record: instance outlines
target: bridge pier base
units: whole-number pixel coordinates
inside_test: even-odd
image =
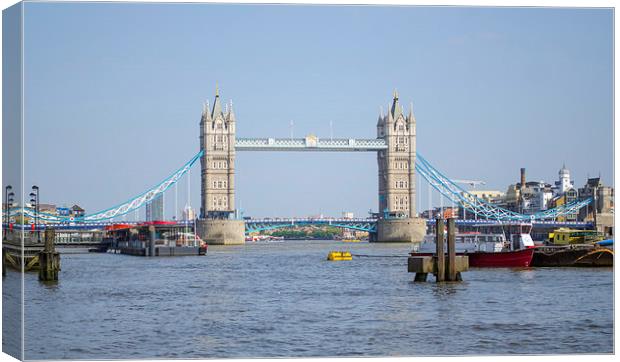
[[[197,235],[208,244],[211,245],[226,245],[245,244],[245,224],[243,220],[232,220],[210,219],[199,219],[196,223]]]
[[[381,219],[377,221],[376,229],[377,231],[373,238],[369,241],[376,242],[400,242],[417,243],[422,242],[425,235],[426,235],[427,225],[426,219],[420,218],[406,218],[402,219]]]

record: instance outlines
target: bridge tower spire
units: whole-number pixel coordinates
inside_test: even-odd
[[[385,140],[388,147],[378,153],[379,179],[379,212],[396,213],[406,217],[416,217],[415,202],[415,148],[416,144],[415,137],[415,122],[412,109],[406,118],[399,102],[399,93],[395,90],[393,96],[392,104],[386,116],[379,120],[377,137]]]
[[[212,111],[203,115],[201,122],[201,147],[205,151],[201,160],[202,168],[201,218],[228,219],[235,210],[234,175],[235,171],[235,135],[236,131],[235,118],[231,108],[227,108],[226,112],[223,112],[218,88],[217,87]]]
[[[197,231],[200,237],[207,242],[213,244],[239,244],[244,242],[244,230],[243,221],[233,220],[236,214],[235,201],[235,154],[236,132],[236,119],[232,107],[232,101],[226,105],[226,111],[222,110],[219,89],[216,84],[215,98],[212,111],[209,115],[208,104],[201,118],[201,148],[204,152],[201,161],[201,202],[200,219],[197,224]]]
[[[392,104],[388,108],[387,116],[380,115],[377,125],[377,138],[385,140],[387,148],[377,153],[379,182],[379,207],[380,219],[377,225],[376,241],[420,242],[425,234],[425,220],[417,218],[416,207],[416,174],[415,170],[416,154],[416,124],[412,108],[406,117],[403,108],[399,101],[398,91],[394,90]]]

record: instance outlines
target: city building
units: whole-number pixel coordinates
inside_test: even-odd
[[[522,205],[522,213],[534,213],[545,210],[548,208],[549,201],[553,198],[553,192],[550,184],[548,184],[543,181],[526,182],[525,187],[521,187]]]
[[[500,191],[490,190],[470,190],[472,191],[468,191],[468,193],[478,198],[490,203],[497,203],[503,201],[503,199],[505,195],[506,194]]]
[[[196,219],[196,215],[194,210],[191,206],[187,205],[186,205],[182,213],[183,220],[186,220],[191,221]]]
[[[353,219],[354,217],[354,213],[352,212],[347,212],[343,211],[342,214],[342,218],[345,219]]]
[[[40,203],[39,206],[39,211],[42,213],[57,215],[57,209],[56,205],[52,204],[46,204]]]
[[[570,189],[565,190],[562,194],[555,197],[550,201],[549,208],[555,208],[578,200],[578,191],[573,188],[568,188]],[[579,216],[577,212],[569,214],[562,216],[558,216],[557,221],[565,222],[566,221],[577,221]]]
[[[427,219],[431,219],[435,217],[434,212],[434,210],[425,210],[419,214],[419,217]]]
[[[607,235],[613,235],[614,195],[614,187],[606,186],[601,182],[600,177],[588,179],[584,187],[579,188],[579,199],[584,200],[589,198],[593,198],[594,202],[579,210],[579,220],[595,222],[597,230],[603,232]]]
[[[460,208],[458,207],[444,207],[438,209],[438,213],[445,219],[452,218],[458,218]]]
[[[165,220],[164,217],[164,199],[163,195],[154,199],[150,202],[146,203],[145,208],[145,215],[146,221],[161,221]]]
[[[76,217],[83,217],[85,214],[85,210],[78,205],[76,204],[74,204],[71,208],[71,216]]]
[[[550,200],[555,196],[551,185],[541,181],[533,181],[527,182],[526,177],[525,168],[521,168],[520,173],[520,182],[509,186],[505,194],[503,204],[506,209],[516,212],[530,214],[548,209]]]
[[[574,189],[574,185],[570,178],[570,171],[563,165],[561,169],[559,170],[558,175],[559,176],[558,181],[555,182],[555,187],[553,188],[556,195],[561,195],[570,189]]]
[[[63,206],[61,207],[57,207],[56,209],[57,215],[62,216],[70,216],[71,214],[71,210],[69,207]]]
[[[445,219],[450,218],[460,218],[462,208],[455,206],[445,206],[443,207],[437,207],[431,210],[426,210],[421,212],[419,217],[429,219],[434,219],[440,217]]]
[[[521,200],[520,183],[516,184],[512,184],[508,186],[507,190],[504,195],[504,201],[503,201],[505,208],[509,210],[518,212],[521,208]]]
[[[73,205],[72,207],[68,207],[64,205],[60,206],[53,204],[39,203],[39,211],[43,214],[66,217],[70,218],[83,217],[85,214],[85,210],[78,205]],[[44,224],[48,222],[48,221],[41,217],[38,221],[39,223]],[[24,205],[28,208],[33,208],[36,206],[31,203],[27,203]]]

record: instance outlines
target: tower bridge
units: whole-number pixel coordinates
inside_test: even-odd
[[[391,106],[387,113],[379,115],[376,125],[377,137],[373,139],[320,139],[312,134],[303,138],[236,138],[237,121],[233,109],[232,102],[223,107],[217,88],[213,108],[208,103],[204,106],[200,123],[201,167],[201,199],[200,218],[197,224],[198,234],[206,241],[216,244],[234,244],[244,242],[244,221],[232,219],[235,212],[235,164],[237,151],[323,151],[346,152],[376,152],[378,168],[378,198],[379,208],[384,214],[397,217],[379,219],[373,229],[371,240],[407,242],[421,241],[426,231],[426,221],[416,217],[415,203],[416,197],[416,120],[411,106],[407,115],[399,101],[398,92],[394,92]]]
[[[146,191],[111,208],[75,218],[38,212],[28,207],[9,208],[9,215],[22,215],[65,227],[74,223],[83,225],[104,223],[138,209],[160,196],[176,183],[200,160],[201,168],[201,199],[200,216],[196,223],[196,230],[203,239],[212,244],[235,244],[244,242],[244,232],[257,231],[306,224],[329,224],[341,227],[369,231],[372,241],[385,242],[389,241],[408,242],[421,241],[425,233],[427,220],[416,217],[416,174],[420,175],[439,193],[460,206],[490,222],[523,221],[537,223],[555,222],[557,217],[574,213],[590,203],[592,199],[578,200],[550,209],[531,214],[522,214],[497,206],[479,198],[465,190],[455,182],[433,167],[430,162],[416,152],[416,120],[411,106],[406,116],[396,91],[387,114],[379,114],[376,125],[377,137],[373,139],[341,138],[322,139],[312,135],[301,138],[236,138],[236,119],[231,102],[223,107],[217,89],[212,109],[205,103],[200,122],[200,151],[170,176]],[[335,219],[235,220],[235,164],[237,151],[377,152],[377,159],[379,219],[343,220]]]

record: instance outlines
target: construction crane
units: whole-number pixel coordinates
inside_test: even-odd
[[[486,182],[478,180],[460,180],[456,179],[458,180],[452,180],[453,182],[458,183],[470,185],[474,190],[478,185],[486,185]]]

